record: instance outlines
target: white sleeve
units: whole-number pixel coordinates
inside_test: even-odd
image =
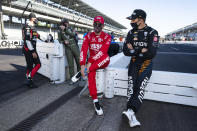
[[[34,49],[31,42],[28,40],[26,40],[26,42],[27,46],[30,51],[34,50]]]

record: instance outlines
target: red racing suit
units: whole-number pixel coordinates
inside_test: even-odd
[[[96,80],[95,78],[96,74],[96,70],[98,69],[107,67],[110,61],[110,59],[108,53],[108,49],[110,45],[111,41],[111,36],[108,34],[102,31],[100,35],[96,35],[95,32],[89,33],[85,36],[82,46],[80,54],[80,65],[84,65],[86,64],[87,52],[89,48],[89,50],[90,56],[88,60],[89,63],[91,63],[91,65],[89,69],[88,80],[89,90],[90,94],[92,97],[92,99],[97,99],[97,95]]]

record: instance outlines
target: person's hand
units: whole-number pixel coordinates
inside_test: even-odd
[[[131,50],[133,50],[133,46],[129,43],[128,42],[127,47]]]
[[[65,44],[69,44],[69,41],[67,40],[64,41]]]
[[[60,30],[64,30],[65,28],[66,27],[62,25],[58,26],[62,29]]]
[[[34,53],[36,52],[32,53],[33,58],[36,59],[38,58],[36,57],[38,57],[36,53]]]
[[[82,65],[81,68],[81,74],[84,79],[85,76],[85,65]]]
[[[89,69],[91,65],[91,63],[88,63],[87,66],[87,73],[89,73]]]
[[[142,48],[141,53],[144,53],[148,51],[148,49],[146,48]]]

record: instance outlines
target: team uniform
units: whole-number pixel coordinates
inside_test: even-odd
[[[100,35],[96,35],[95,32],[89,33],[85,36],[81,50],[80,55],[80,65],[85,65],[86,63],[87,53],[89,48],[89,50],[90,56],[88,60],[89,63],[91,63],[91,65],[89,69],[88,78],[88,85],[90,94],[92,97],[92,99],[97,99],[97,95],[96,80],[96,70],[98,69],[107,67],[110,61],[110,59],[108,53],[108,49],[110,45],[111,41],[111,36],[103,31],[102,30]]]
[[[36,51],[36,44],[37,38],[40,38],[40,36],[37,32],[34,26],[29,25],[25,25],[22,30],[22,34],[24,43],[23,48],[23,53],[24,53],[27,65],[27,68],[26,75],[28,79],[32,79],[37,71],[38,71],[41,66],[41,63],[38,55]],[[33,58],[32,53],[36,53],[37,55],[37,59]]]
[[[127,109],[131,109],[136,113],[139,109],[143,100],[146,86],[148,81],[151,76],[152,72],[152,60],[155,56],[157,51],[159,36],[158,37],[158,32],[154,29],[148,26],[147,26],[140,30],[138,29],[133,29],[128,32],[124,45],[123,49],[123,53],[127,56],[132,56],[130,62],[128,69],[128,87],[127,96],[128,100],[127,105]],[[130,50],[127,46],[128,43],[132,44],[134,50]],[[148,48],[147,52],[143,53],[141,53],[142,48]]]
[[[80,64],[79,59],[80,53],[79,48],[74,38],[75,38],[75,34],[73,32],[70,28],[67,28],[64,30],[59,29],[58,32],[58,39],[60,43],[64,43],[65,40],[68,40],[69,42],[69,44],[65,44],[65,51],[68,63],[69,69],[69,73],[71,78],[74,74],[74,59],[75,59],[77,67],[77,71],[80,71]]]

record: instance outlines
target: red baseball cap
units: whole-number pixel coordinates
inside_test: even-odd
[[[96,16],[94,19],[94,23],[97,22],[102,23],[100,24],[104,24],[104,18],[101,16]]]

